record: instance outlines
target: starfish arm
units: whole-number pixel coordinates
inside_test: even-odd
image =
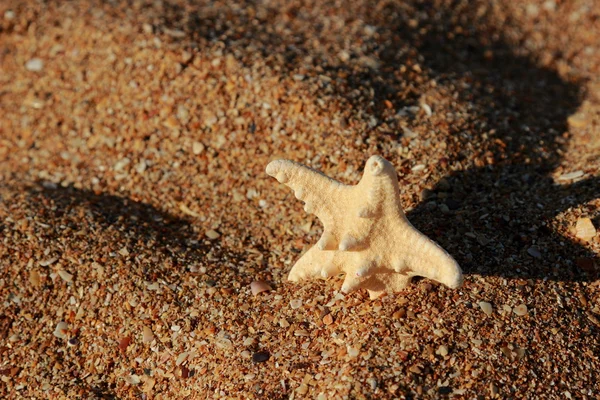
[[[451,288],[457,288],[461,286],[463,279],[462,270],[456,261],[443,249],[436,243],[428,238],[416,229],[410,225],[411,231],[405,244],[403,254],[392,261],[392,265],[395,271],[400,272],[409,270],[412,276],[422,276],[442,283]]]
[[[295,263],[288,276],[289,281],[297,282],[302,280],[314,278],[326,278],[339,273],[339,268],[338,264],[334,262],[335,253],[333,252],[320,250],[317,246],[313,246]]]
[[[326,229],[332,222],[331,217],[341,196],[347,191],[348,187],[340,182],[330,178],[319,172],[303,165],[289,160],[275,160],[268,164],[266,170],[267,174],[276,178],[279,182],[283,183],[289,187],[294,191],[297,198],[305,202],[305,210],[315,215],[322,221]],[[330,240],[325,240],[324,246]]]
[[[347,294],[352,292],[356,290],[361,287],[361,280],[356,277],[357,276],[353,276],[350,274],[346,274],[344,281],[341,288],[341,292]]]

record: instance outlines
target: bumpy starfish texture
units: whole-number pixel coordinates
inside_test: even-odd
[[[452,288],[459,288],[463,282],[462,272],[456,261],[443,249],[412,226],[401,208],[397,175],[393,165],[380,156],[373,156],[368,159],[361,181],[355,186],[343,184],[299,163],[286,160],[276,160],[269,163],[266,172],[294,190],[296,197],[305,202],[305,211],[316,215],[323,223],[324,231],[317,244],[308,250],[295,264],[289,274],[288,279],[295,282],[316,277],[325,278],[342,273],[346,273],[342,291],[348,293],[360,288],[366,289],[373,300],[384,293],[393,293],[405,288],[414,276],[421,276],[438,281]]]

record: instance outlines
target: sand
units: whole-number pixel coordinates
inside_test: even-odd
[[[340,2],[32,1],[3,0],[0,7],[0,397],[11,399],[111,398],[128,399],[290,399],[494,398],[593,399],[600,393],[600,234],[578,239],[575,227],[585,217],[600,230],[600,8],[597,1],[365,1]],[[371,301],[365,291],[342,295],[340,277],[294,284],[285,280],[292,265],[320,237],[322,226],[287,189],[264,173],[269,160],[284,158],[304,163],[348,184],[357,184],[367,158],[376,153],[391,161],[398,173],[402,203],[412,224],[445,248],[466,272],[463,288],[453,290],[423,278],[400,292]],[[271,289],[252,295],[253,281],[265,281]]]

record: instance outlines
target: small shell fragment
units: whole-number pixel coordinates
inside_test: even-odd
[[[420,105],[422,106],[421,107],[425,112],[428,117],[430,117],[432,114],[432,110],[430,106],[428,104],[424,103]]]
[[[518,306],[514,308],[513,307],[513,311],[516,315],[521,316],[527,315],[528,311],[527,306],[524,304],[522,304]]]
[[[189,352],[183,352],[177,357],[176,362],[176,366],[180,366],[188,357],[189,356]]]
[[[131,385],[137,385],[141,382],[141,378],[137,375],[135,374],[124,377],[124,380]]]
[[[142,339],[143,343],[148,343],[152,341],[154,337],[152,330],[146,326],[143,327],[142,335]]]
[[[37,72],[39,72],[43,70],[44,64],[42,60],[38,58],[32,58],[26,62],[25,67],[28,71]]]
[[[444,345],[440,345],[437,351],[436,350],[436,354],[441,355],[439,356],[446,357],[444,356],[448,355],[448,347]]]
[[[40,275],[36,270],[32,270],[31,272],[30,270],[29,281],[32,286],[36,286],[36,287],[40,285]]]
[[[300,299],[294,299],[290,301],[290,305],[292,309],[296,309],[302,306],[302,300]]]
[[[58,274],[65,282],[72,282],[73,278],[73,275],[64,270],[60,270],[59,269]]]
[[[192,145],[192,151],[194,155],[199,155],[204,151],[205,147],[203,143],[195,141]]]
[[[219,233],[214,230],[209,230],[205,232],[205,233],[208,238],[212,240],[217,239],[220,235]]]
[[[492,306],[491,304],[487,302],[482,301],[478,303],[480,304],[479,305],[482,310],[487,316],[491,316],[493,311]]]
[[[576,237],[585,241],[591,240],[596,234],[596,230],[590,218],[578,218],[576,225]]]
[[[67,339],[68,325],[65,321],[60,321],[57,325],[53,333],[55,337],[62,339]]]
[[[581,177],[585,174],[584,173],[582,170],[578,170],[576,171],[564,174],[563,174],[557,178],[562,181],[569,180],[573,180]]]
[[[271,286],[267,283],[263,281],[252,281],[250,285],[251,291],[253,296],[255,296],[260,293],[271,290]]]
[[[58,260],[58,257],[52,257],[52,258],[40,261],[39,264],[40,266],[44,267],[48,266],[52,264]]]
[[[360,352],[361,351],[357,348],[352,346],[347,346],[347,353],[349,357],[354,358],[358,356]]]

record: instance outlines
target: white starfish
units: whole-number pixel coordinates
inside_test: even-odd
[[[345,293],[361,288],[368,290],[371,298],[376,298],[385,292],[392,293],[400,290],[407,286],[413,276],[421,276],[438,281],[452,288],[460,287],[463,279],[460,267],[448,253],[412,226],[401,208],[397,175],[393,165],[380,156],[373,156],[368,159],[361,181],[355,186],[343,184],[299,163],[286,160],[276,160],[268,164],[266,172],[294,190],[296,197],[305,202],[305,211],[315,214],[323,223],[324,231],[319,241],[300,258],[289,273],[288,279],[295,282],[314,277],[326,278],[342,272],[346,274],[342,289]]]

